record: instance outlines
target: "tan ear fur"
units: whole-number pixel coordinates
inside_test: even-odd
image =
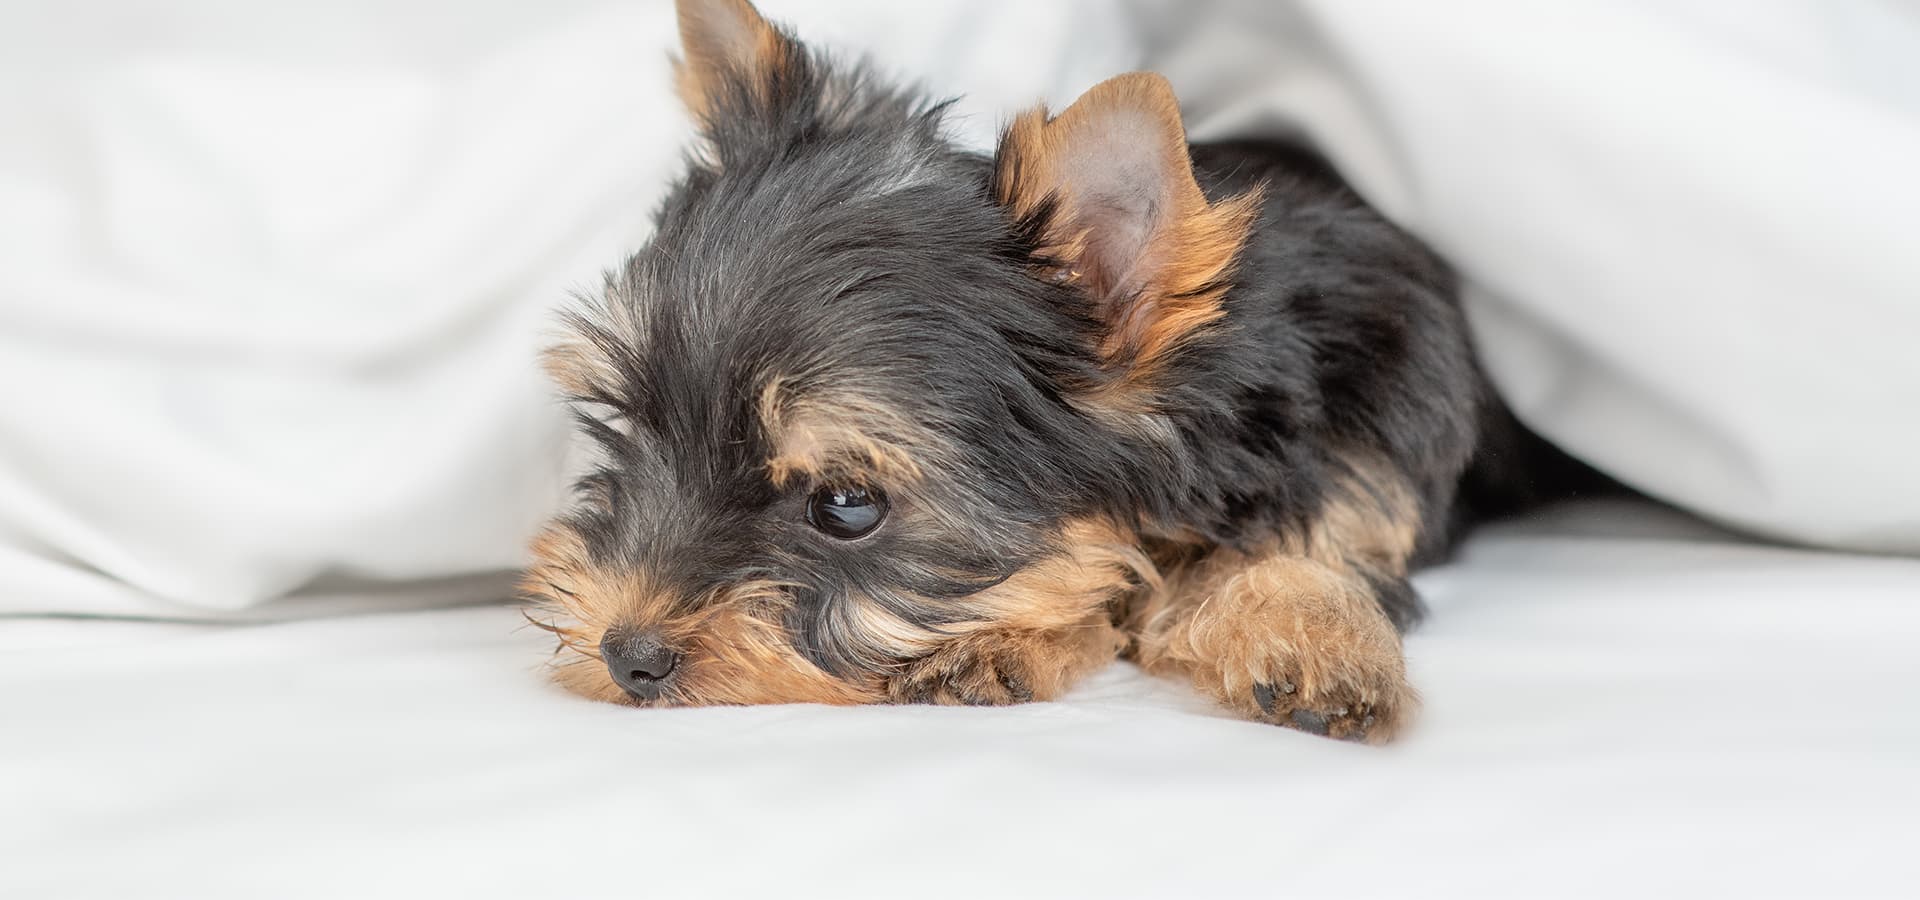
[[[745,78],[748,84],[764,89],[770,88],[790,59],[793,43],[775,26],[764,18],[749,0],[676,0],[676,9],[684,57],[676,65],[676,87],[689,110],[702,121],[710,118],[729,78]]]
[[[1046,275],[1076,283],[1092,295],[1109,328],[1101,351],[1110,363],[1138,376],[1150,370],[1185,339],[1223,314],[1219,301],[1260,206],[1258,191],[1210,204],[1194,178],[1185,131],[1171,85],[1156,73],[1131,73],[1100,83],[1055,117],[1042,105],[1020,116],[1006,129],[996,158],[995,198],[1019,220],[1045,217],[1040,255],[1056,264]]]

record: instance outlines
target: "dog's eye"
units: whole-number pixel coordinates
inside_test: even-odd
[[[821,487],[809,499],[807,514],[808,522],[821,532],[842,540],[851,540],[865,536],[877,528],[885,518],[889,505],[884,493],[875,488]]]

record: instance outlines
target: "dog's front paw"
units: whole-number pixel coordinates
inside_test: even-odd
[[[1408,681],[1398,633],[1382,611],[1368,585],[1313,560],[1274,557],[1208,582],[1207,589],[1159,618],[1140,637],[1139,656],[1150,671],[1183,672],[1221,704],[1247,718],[1347,740],[1382,744],[1404,728],[1418,709],[1418,696]]]
[[[1406,725],[1418,708],[1418,696],[1408,681],[1398,639],[1391,629],[1322,620],[1317,627],[1238,635],[1219,650],[1218,664],[1196,675],[1224,705],[1249,718],[1344,740],[1377,743],[1388,741]]]
[[[984,642],[963,639],[909,665],[905,671],[890,682],[889,693],[894,702],[954,705],[1008,705],[1035,700],[1030,663],[1017,652],[1008,652]]]
[[[1102,622],[1075,628],[1042,630],[986,629],[956,637],[927,656],[914,661],[887,683],[888,693],[893,702],[992,706],[1056,699],[1078,679],[1114,659],[1125,640],[1117,630]]]
[[[1360,742],[1381,743],[1391,738],[1408,722],[1418,705],[1417,696],[1407,681],[1396,654],[1395,663],[1319,684],[1313,691],[1302,690],[1303,668],[1327,668],[1328,659],[1309,664],[1285,654],[1274,659],[1264,680],[1255,680],[1245,692],[1231,698],[1222,695],[1221,700],[1248,717],[1319,735]],[[1350,659],[1338,667],[1353,668]]]

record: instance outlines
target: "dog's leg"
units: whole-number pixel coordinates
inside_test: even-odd
[[[1388,609],[1412,610],[1412,593],[1404,578],[1415,535],[1411,507],[1393,492],[1361,490],[1351,499],[1330,503],[1305,534],[1252,553],[1219,548],[1164,573],[1164,584],[1145,599],[1128,620],[1139,662],[1151,672],[1184,675],[1225,706],[1246,717],[1346,739],[1382,743],[1405,725],[1419,702],[1407,679],[1399,635]]]
[[[903,675],[888,682],[888,690],[893,702],[959,705],[1000,705],[1056,699],[1084,676],[1112,662],[1126,639],[1102,614],[1075,625],[1042,629],[989,627],[949,641],[929,656],[915,661]]]

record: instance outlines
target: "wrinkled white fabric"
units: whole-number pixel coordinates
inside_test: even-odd
[[[670,3],[633,0],[358,0],[320,5],[183,0],[173,3],[32,4],[0,10],[0,463],[0,612],[279,616],[505,596],[528,536],[564,496],[565,421],[534,361],[554,309],[637,246],[690,133],[670,84],[667,54],[676,45]],[[865,52],[947,94],[966,94],[953,126],[964,139],[986,148],[1004,110],[1069,99],[1107,74],[1137,66],[1139,53],[1119,21],[1083,3],[769,2],[762,5],[824,45]]]
[[[663,0],[355,0],[318,6],[184,0],[173,3],[12,4],[0,14],[0,611],[280,618],[504,596],[528,535],[565,494],[565,423],[533,361],[554,307],[637,244],[688,134],[662,60],[675,39]],[[1791,539],[1868,549],[1920,551],[1920,480],[1906,463],[1920,440],[1920,375],[1904,341],[1920,331],[1920,177],[1920,41],[1912,8],[1891,3],[1507,2],[1418,3],[1381,0],[1078,0],[1056,3],[769,0],[762,6],[818,44],[870,53],[942,93],[968,94],[955,129],[984,148],[1004,114],[1044,96],[1058,106],[1100,78],[1150,61],[1173,76],[1202,138],[1294,129],[1322,142],[1369,196],[1460,264],[1490,370],[1528,422],[1631,484],[1720,520]]]
[[[1920,6],[1895,2],[1620,0],[1413,2],[1406,0],[1217,0],[1201,11],[1155,0],[1137,0],[1150,32],[1163,36],[1150,61],[1174,77],[1202,137],[1294,129],[1313,136],[1371,199],[1431,242],[1467,276],[1472,319],[1490,372],[1522,418],[1563,446],[1639,489],[1727,523],[1793,541],[1877,551],[1920,553],[1920,360],[1911,347],[1920,322]]]
[[[1429,713],[1404,746],[1377,751],[1220,717],[1188,689],[1117,664],[1060,702],[999,709],[770,707],[646,712],[573,700],[545,684],[536,669],[552,642],[502,606],[237,627],[51,622],[0,624],[0,896],[38,900],[325,898],[1220,898],[1910,898],[1914,847],[1920,845],[1920,720],[1913,715],[1912,685],[1920,681],[1920,563],[1746,546],[1599,509],[1480,535],[1457,563],[1420,579],[1437,612],[1406,648]]]

